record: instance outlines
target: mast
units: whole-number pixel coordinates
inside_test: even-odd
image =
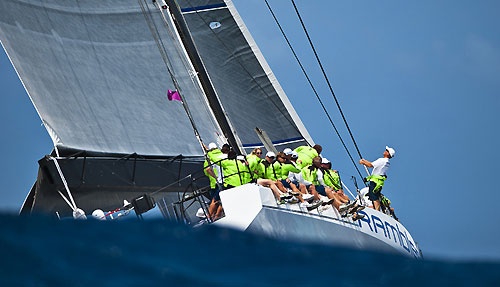
[[[213,112],[217,121],[230,145],[238,154],[241,153],[237,142],[228,120],[217,97],[214,87],[212,85],[207,72],[196,49],[194,42],[191,36],[185,20],[178,5],[175,0],[164,0],[167,5],[172,16],[177,29],[187,53],[197,73],[203,89],[209,103],[209,105]]]

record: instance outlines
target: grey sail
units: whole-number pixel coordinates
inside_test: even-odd
[[[257,127],[267,132],[272,142],[282,148],[314,143],[268,65],[238,13],[230,0],[180,0],[178,2],[200,55],[221,103],[241,144],[247,152],[256,146],[264,146],[254,130]]]
[[[175,90],[174,84],[168,72],[167,67],[174,73],[182,95],[189,107],[202,138],[207,142],[216,141],[221,133],[178,38],[173,28],[151,1],[124,0],[120,1],[98,0],[79,1],[35,0],[2,0],[0,4],[0,39],[42,120],[56,146],[80,150],[108,153],[172,156],[181,154],[185,156],[201,156],[203,152],[181,103],[177,101],[169,102],[166,97],[168,89]]]

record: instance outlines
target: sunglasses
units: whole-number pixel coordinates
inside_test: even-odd
[[[256,152],[256,154],[262,154],[262,152]]]

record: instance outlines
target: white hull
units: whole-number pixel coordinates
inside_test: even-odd
[[[276,238],[345,246],[354,248],[393,252],[397,252],[411,257],[420,258],[421,255],[412,237],[403,225],[387,215],[369,208],[364,209],[360,214],[365,214],[364,218],[355,222],[348,218],[342,218],[336,210],[330,206],[326,208],[321,208],[308,212],[304,209],[301,210],[298,204],[287,204],[278,206],[270,189],[253,184],[247,184],[242,186],[223,191],[220,195],[225,214],[224,218],[214,223],[215,225],[234,228],[239,230],[263,234]]]

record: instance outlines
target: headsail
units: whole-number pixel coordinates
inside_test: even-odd
[[[311,138],[268,65],[238,13],[230,0],[178,0],[194,41],[222,105],[242,145],[248,153],[254,146],[263,146],[254,130],[257,127],[267,132],[272,141],[276,145],[292,147],[308,143],[314,144]]]
[[[0,3],[0,38],[34,105],[55,143],[65,147],[98,152],[168,156],[173,155],[197,156],[203,155],[181,103],[167,101],[167,90],[175,88],[160,52],[164,48],[168,64],[179,84],[183,97],[188,104],[202,138],[206,141],[216,141],[220,131],[182,47],[173,29],[150,1],[144,1],[143,10],[138,0],[111,1],[107,0],[69,1],[45,0],[5,0]]]

